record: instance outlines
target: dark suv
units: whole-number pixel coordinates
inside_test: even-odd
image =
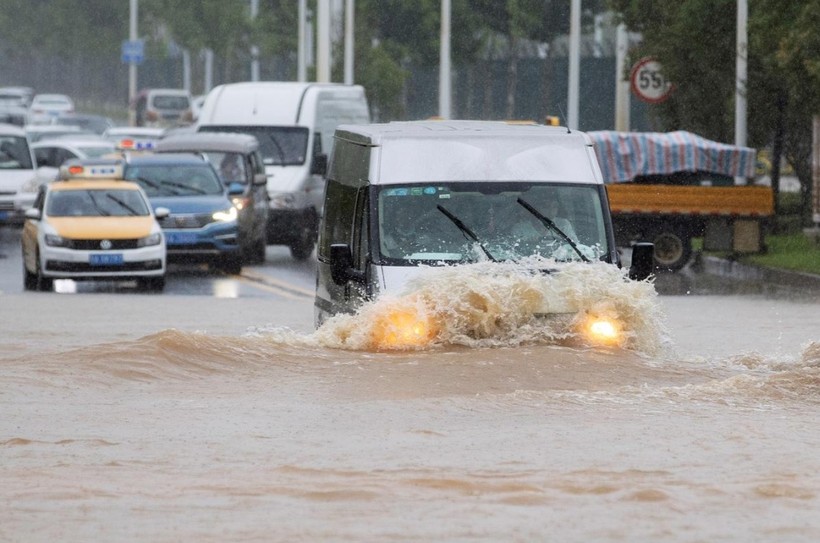
[[[210,163],[202,157],[189,154],[158,154],[126,157],[124,178],[141,184],[154,208],[163,207],[170,210],[170,214],[160,221],[166,240],[168,260],[184,263],[206,262],[227,273],[236,274],[241,272],[242,258],[239,240],[238,211],[230,199],[236,194],[240,194],[242,190],[231,191],[227,189]]]
[[[239,236],[244,262],[250,264],[263,263],[266,257],[268,209],[267,178],[257,139],[252,135],[231,133],[192,133],[165,137],[156,143],[155,153],[169,153],[187,152],[200,154],[212,164],[232,194],[232,200],[239,213]]]

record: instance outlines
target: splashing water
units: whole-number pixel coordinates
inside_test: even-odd
[[[567,345],[608,343],[619,347],[651,353],[659,348],[663,334],[663,323],[653,283],[629,281],[624,271],[606,263],[559,263],[550,260],[534,259],[517,263],[482,262],[457,266],[422,268],[419,276],[402,293],[395,295],[387,293],[364,305],[354,315],[335,315],[313,334],[318,344],[326,347],[361,350],[423,349],[447,345],[461,345],[473,347],[497,347],[536,343]],[[590,330],[605,334],[601,341],[589,341]],[[536,270],[551,270],[547,274]]]

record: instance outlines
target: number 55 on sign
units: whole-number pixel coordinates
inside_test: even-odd
[[[632,92],[640,99],[649,103],[660,103],[668,99],[673,90],[673,86],[671,82],[667,81],[663,74],[661,65],[657,60],[652,57],[646,57],[637,62],[632,68],[630,76],[630,84]]]

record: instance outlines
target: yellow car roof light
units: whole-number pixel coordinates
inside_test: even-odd
[[[118,160],[107,160],[103,161],[69,161],[60,168],[60,179],[65,180],[123,179],[124,175],[124,171],[122,162]]]

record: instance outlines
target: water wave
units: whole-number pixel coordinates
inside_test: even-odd
[[[355,315],[337,315],[328,320],[315,334],[316,341],[325,347],[360,350],[427,349],[450,345],[477,347],[513,346],[530,343],[569,345],[587,344],[584,325],[592,318],[605,318],[618,324],[617,346],[649,353],[657,352],[665,334],[663,319],[652,283],[631,281],[626,278],[625,271],[604,263],[557,263],[553,261],[516,263],[484,262],[452,267],[429,267],[399,295],[385,294],[363,305]],[[539,273],[532,270],[551,268],[554,273]]]

